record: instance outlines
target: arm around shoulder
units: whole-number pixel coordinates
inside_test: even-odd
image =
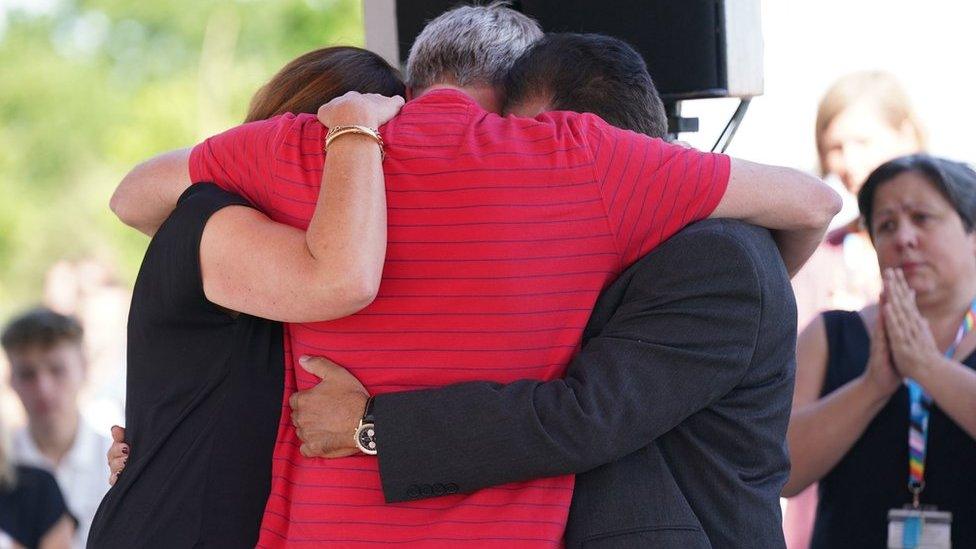
[[[739,219],[748,223],[772,229],[788,230],[803,229],[825,229],[842,206],[840,196],[818,178],[796,169],[762,164],[735,158],[731,158],[729,184],[723,197],[710,217],[719,217]]]
[[[752,259],[741,247],[722,234],[678,235],[641,262],[613,316],[598,335],[589,340],[569,367],[565,378],[548,382],[521,381],[505,385],[482,382],[465,383],[439,389],[379,395],[375,402],[376,424],[384,439],[378,456],[381,478],[387,502],[415,499],[408,487],[419,484],[455,484],[464,492],[503,483],[584,471],[632,453],[722,396],[742,378],[755,348],[760,316],[760,289]],[[702,333],[721,333],[723,337],[705,341]]]
[[[189,173],[189,162],[190,148],[173,151],[156,156],[136,166],[123,178],[110,199],[110,208],[123,223],[149,236],[153,236],[163,222],[174,209],[180,196],[191,184]]]
[[[200,244],[200,257],[204,291],[209,300],[228,309],[283,322],[309,322],[330,320],[350,315],[369,305],[376,296],[382,269],[367,264],[358,269],[351,268],[350,264],[318,259],[311,254],[306,242],[306,234],[298,229],[274,222],[257,210],[244,206],[230,206],[216,212],[206,226]]]
[[[790,275],[795,275],[821,242],[831,219],[841,210],[840,196],[819,179],[801,171],[790,168],[766,165],[733,158],[731,162],[728,187],[722,199],[710,216],[738,219],[756,225],[771,229]]]

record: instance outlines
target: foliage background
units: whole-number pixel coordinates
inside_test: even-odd
[[[260,0],[169,2],[118,0],[0,0],[0,201],[0,320],[40,298],[45,272],[56,259],[94,257],[116,265],[125,286],[132,283],[148,239],[122,226],[107,208],[109,196],[125,172],[135,164],[159,152],[190,145],[243,119],[251,94],[282,65],[302,52],[332,44],[362,45],[362,8],[359,0]]]
[[[191,144],[242,120],[250,95],[283,64],[301,52],[331,44],[363,45],[362,3],[375,0],[170,0],[163,2],[131,0],[0,0],[0,324],[14,311],[40,299],[44,273],[57,260],[93,256],[118,267],[123,287],[131,284],[148,240],[118,223],[107,207],[109,193],[127,169],[157,152]],[[818,98],[837,77],[854,70],[883,69],[895,73],[905,85],[929,133],[932,152],[972,163],[976,160],[970,132],[976,113],[970,90],[976,88],[976,71],[960,70],[971,51],[971,23],[976,17],[976,2],[931,0],[923,6],[912,0],[821,0],[817,2],[761,1],[766,94],[756,98],[729,151],[733,156],[816,171],[813,126]],[[699,148],[710,148],[735,106],[735,100],[706,100],[684,104],[686,116],[700,116],[701,131],[681,137]]]

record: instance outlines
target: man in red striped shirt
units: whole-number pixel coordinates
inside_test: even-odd
[[[818,243],[837,206],[837,196],[815,179],[799,172],[703,153],[613,128],[595,116],[556,112],[534,118],[498,117],[502,78],[516,57],[541,34],[534,21],[501,5],[455,8],[434,21],[417,37],[407,71],[414,98],[381,132],[385,142],[389,224],[387,260],[379,296],[371,306],[352,317],[324,323],[289,325],[286,358],[286,397],[319,381],[292,363],[300,355],[324,355],[350,369],[373,394],[477,379],[505,382],[527,377],[545,380],[560,377],[575,350],[597,295],[617,274],[687,224],[706,217],[734,217],[774,229],[789,270],[796,270]],[[358,546],[413,543],[425,546],[548,547],[560,543],[572,492],[573,477],[551,478],[491,488],[467,495],[451,494],[432,502],[384,505],[375,458],[360,455],[329,461],[303,459],[286,407],[275,453],[272,493],[265,511],[260,546],[306,543]],[[325,131],[313,115],[287,115],[234,128],[195,147],[188,158],[191,181],[212,181],[242,195],[279,222],[306,228],[319,192]]]
[[[568,548],[594,544],[607,548],[664,547],[783,547],[779,496],[790,472],[785,440],[792,396],[796,330],[791,290],[768,233],[737,222],[707,220],[685,228],[628,269],[600,295],[584,331],[584,344],[561,379],[549,381],[522,380],[512,383],[472,382],[431,389],[380,394],[364,407],[368,392],[354,377],[322,357],[299,360],[304,368],[325,380],[313,388],[291,395],[291,416],[306,455],[330,457],[359,452],[352,433],[369,433],[365,448],[376,452],[385,500],[392,503],[442,496],[448,489],[469,492],[514,481],[578,473],[564,539]],[[616,126],[655,137],[665,137],[667,123],[663,107],[641,55],[623,41],[601,34],[549,33],[517,61],[506,78],[506,111],[568,110],[593,113]]]

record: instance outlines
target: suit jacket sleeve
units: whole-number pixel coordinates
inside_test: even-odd
[[[754,257],[727,225],[708,222],[705,231],[694,227],[675,236],[634,266],[635,272],[615,313],[573,360],[564,379],[544,382],[526,380],[505,385],[486,382],[471,382],[435,389],[378,395],[374,410],[380,447],[379,464],[384,494],[389,503],[446,493],[466,492],[504,483],[586,471],[636,451],[730,391],[745,375],[756,345],[762,296]]]

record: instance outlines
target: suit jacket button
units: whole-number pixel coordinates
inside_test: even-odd
[[[433,494],[436,496],[440,496],[445,494],[446,492],[446,488],[444,484],[438,483],[433,485]]]
[[[445,486],[446,490],[446,493],[450,494],[454,494],[458,493],[459,489],[458,485],[454,483],[449,483]]]

